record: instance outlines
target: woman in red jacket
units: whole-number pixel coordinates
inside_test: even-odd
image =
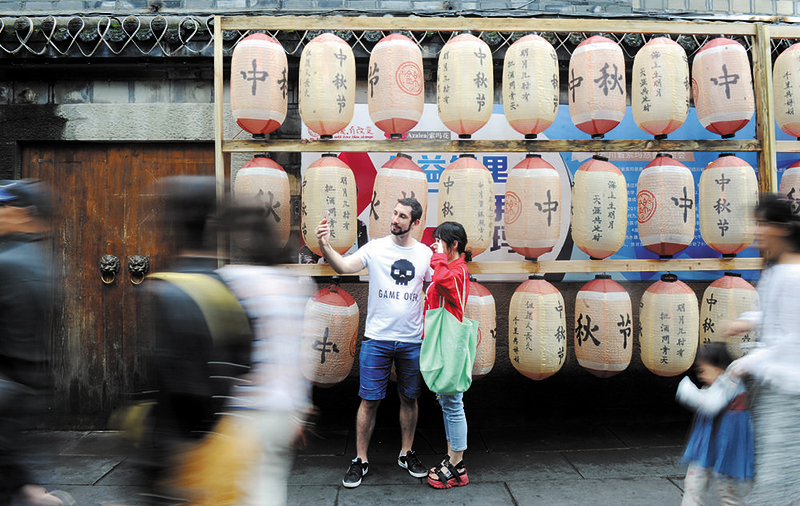
[[[462,225],[455,222],[444,222],[434,230],[433,236],[436,241],[432,246],[434,253],[431,259],[431,266],[434,270],[431,283],[426,292],[425,310],[443,307],[461,322],[469,293],[469,273],[465,262],[471,258],[470,252],[466,251],[467,235]],[[464,410],[462,393],[452,394],[437,393],[437,397],[442,407],[446,434],[448,451],[442,462],[431,470],[428,476],[428,483],[435,488],[442,489],[469,484],[467,472],[462,459],[467,446],[467,424]]]

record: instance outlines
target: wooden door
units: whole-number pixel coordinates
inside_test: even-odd
[[[128,396],[152,386],[147,357],[151,347],[146,280],[140,285],[133,284],[128,268],[129,259],[137,254],[149,260],[150,272],[164,270],[173,253],[171,242],[160,236],[157,227],[163,205],[153,196],[154,182],[161,177],[182,174],[214,174],[213,144],[121,144],[47,143],[23,146],[22,176],[50,181],[57,198],[53,227],[56,264],[56,284],[61,291],[62,309],[57,311],[53,328],[54,369],[56,384],[54,415],[49,422],[80,427],[103,427],[111,410]],[[103,255],[114,255],[120,260],[120,269],[112,283],[106,284],[101,279],[99,264]]]

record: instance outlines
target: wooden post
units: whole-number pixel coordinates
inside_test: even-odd
[[[216,15],[214,19],[214,93],[215,161],[216,194],[218,209],[225,200],[225,180],[226,166],[230,166],[230,154],[224,155],[222,150],[224,133],[223,117],[224,113],[224,77],[223,44],[221,16]],[[222,232],[218,232],[217,254],[220,264],[227,256],[225,243]]]
[[[754,66],[755,99],[756,115],[756,137],[761,143],[761,150],[758,154],[758,175],[759,191],[764,192],[776,192],[778,188],[777,183],[776,141],[775,122],[773,116],[773,84],[771,50],[771,40],[769,32],[769,26],[763,23],[756,23],[757,33],[752,47]]]

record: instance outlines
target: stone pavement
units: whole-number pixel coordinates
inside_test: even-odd
[[[414,479],[395,463],[400,437],[396,428],[376,428],[370,455],[370,471],[359,488],[343,489],[341,481],[349,460],[355,453],[353,430],[320,428],[308,447],[298,454],[289,489],[290,505],[337,506],[364,505],[569,505],[680,505],[684,470],[679,464],[687,423],[651,420],[647,422],[593,423],[576,421],[527,427],[471,427],[466,461],[471,482],[468,486],[446,490],[434,490],[421,479]],[[70,492],[81,506],[121,503],[136,506],[148,504],[142,493],[143,478],[137,453],[117,433],[102,431],[29,432],[28,436],[46,444],[49,453],[36,460],[36,476],[49,489],[61,489]],[[423,428],[418,431],[415,446],[424,464],[432,466],[444,451],[444,433],[439,428]]]
[[[578,377],[549,378],[546,383],[498,377],[489,382],[475,382],[464,398],[470,433],[465,459],[471,484],[456,489],[434,490],[422,479],[414,479],[396,463],[399,441],[397,393],[390,391],[378,412],[377,427],[370,446],[370,471],[359,488],[346,490],[340,482],[355,452],[354,418],[358,406],[357,383],[351,381],[325,389],[314,389],[314,401],[322,413],[308,447],[298,452],[289,485],[289,502],[291,506],[454,505],[496,506],[507,505],[679,506],[685,470],[679,463],[692,415],[674,403],[674,382],[648,376],[598,380]],[[143,456],[112,431],[32,431],[26,436],[43,444],[48,452],[36,460],[36,476],[49,489],[62,489],[72,493],[80,506],[97,506],[107,503],[147,506],[144,490]],[[426,391],[420,399],[418,427],[414,446],[425,466],[433,466],[446,451],[441,410],[433,394]]]

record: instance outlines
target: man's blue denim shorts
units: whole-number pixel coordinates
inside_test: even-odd
[[[371,400],[379,400],[385,397],[393,362],[394,361],[399,393],[408,398],[413,399],[418,398],[421,392],[422,379],[419,370],[419,364],[421,343],[410,343],[395,341],[387,341],[364,338],[361,345],[360,358],[360,384],[359,395],[362,399]]]

